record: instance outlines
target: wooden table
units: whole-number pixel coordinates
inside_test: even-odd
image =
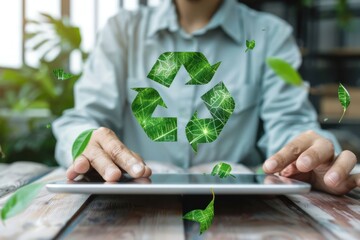
[[[0,223],[0,239],[102,239],[170,239],[174,240],[181,239],[347,239],[360,239],[360,189],[353,190],[348,196],[338,197],[315,191],[305,195],[271,196],[223,196],[217,195],[215,201],[215,216],[213,224],[203,235],[199,236],[199,224],[182,220],[183,213],[197,208],[204,208],[211,199],[211,194],[204,196],[194,196],[188,195],[180,196],[106,195],[58,194],[50,193],[44,188],[30,206],[22,213],[6,221],[5,226]],[[32,181],[38,181],[45,182],[65,179],[65,170],[61,168],[48,168],[35,163],[18,162],[10,165],[0,164],[0,208],[15,189]]]

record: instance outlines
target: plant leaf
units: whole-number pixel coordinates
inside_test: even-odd
[[[250,50],[253,50],[255,48],[256,44],[255,40],[249,40],[251,41],[247,40],[246,41],[246,46],[248,48],[244,51],[247,52]]]
[[[1,218],[3,222],[7,219],[14,216],[19,213],[26,209],[30,204],[32,200],[36,197],[38,193],[41,189],[46,183],[33,183],[28,185],[27,185],[20,188],[8,199],[1,210]]]
[[[278,76],[283,79],[286,83],[297,86],[301,86],[303,84],[303,80],[301,76],[298,72],[298,71],[293,68],[289,63],[281,59],[277,58],[268,58],[266,61],[267,63]]]
[[[75,76],[69,73],[65,73],[63,69],[54,69],[53,72],[55,76],[58,80],[66,80],[71,78]]]
[[[340,83],[338,89],[338,98],[343,108],[343,113],[339,121],[339,123],[341,122],[351,101],[350,95],[346,88]]]
[[[183,219],[192,221],[199,222],[200,224],[200,235],[210,227],[213,221],[214,215],[214,205],[215,195],[213,189],[212,192],[213,198],[212,200],[204,210],[198,209],[191,211],[187,213],[183,216]]]
[[[225,178],[226,177],[231,176],[235,178],[237,178],[234,175],[230,174],[230,173],[232,169],[231,165],[230,165],[226,163],[221,162],[221,163],[216,164],[213,169],[211,173],[213,176],[217,175],[221,178]]]
[[[76,139],[73,144],[72,149],[72,155],[74,160],[80,155],[82,154],[90,140],[92,134],[95,129],[88,129],[90,130],[83,131]]]
[[[263,170],[262,166],[261,166],[257,168],[256,173],[257,174],[265,174],[264,170]]]

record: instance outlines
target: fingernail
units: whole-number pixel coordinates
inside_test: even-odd
[[[331,172],[328,176],[327,178],[333,183],[335,184],[339,182],[338,181],[340,180],[340,175],[336,172]]]
[[[264,165],[266,169],[266,170],[270,171],[274,171],[278,165],[278,162],[277,161],[273,159],[270,159],[266,161]]]
[[[113,175],[117,172],[117,169],[111,168],[107,168],[105,171],[105,178],[107,179],[111,179]]]
[[[132,167],[132,172],[135,174],[137,174],[141,172],[142,170],[143,172],[144,166],[141,164],[134,164]]]
[[[303,164],[303,167],[307,168],[307,169],[311,167],[311,163],[312,163],[311,159],[307,156],[302,157],[300,160],[299,158],[299,162],[302,166]]]

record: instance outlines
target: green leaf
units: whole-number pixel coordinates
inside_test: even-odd
[[[63,69],[54,69],[53,72],[55,76],[58,80],[66,80],[71,78],[75,76],[69,73],[65,73]]]
[[[215,165],[211,173],[213,176],[217,175],[221,178],[225,178],[226,177],[231,176],[235,178],[237,178],[234,175],[230,174],[230,173],[232,169],[231,165],[222,162]]]
[[[183,216],[183,219],[192,221],[199,222],[200,224],[200,235],[210,227],[213,221],[214,215],[214,205],[215,195],[213,189],[212,192],[213,198],[212,200],[204,210],[198,209],[191,211],[187,213]]]
[[[256,44],[255,40],[249,40],[251,41],[247,40],[246,41],[246,46],[248,48],[244,51],[247,52],[250,50],[253,50],[255,48]]]
[[[26,209],[30,204],[32,200],[36,197],[38,193],[45,184],[46,183],[34,183],[27,185],[18,189],[6,202],[1,210],[1,218],[3,222],[7,219],[16,215]]]
[[[301,86],[303,84],[303,80],[301,76],[298,72],[298,71],[293,68],[289,63],[281,59],[277,58],[268,58],[266,61],[267,63],[278,76],[283,79],[286,83],[297,86]]]
[[[72,155],[74,160],[80,155],[82,154],[89,142],[91,138],[92,134],[95,129],[88,129],[90,130],[83,131],[76,139],[73,144],[72,149]]]
[[[257,168],[256,173],[257,174],[265,174],[264,170],[263,170],[262,166],[261,166]]]
[[[49,129],[51,128],[51,124],[49,122],[47,125],[46,123],[46,128]]]
[[[345,114],[347,109],[350,104],[351,98],[350,100],[350,95],[346,88],[340,83],[338,89],[338,98],[343,108],[343,113],[339,121],[339,123],[341,122]]]

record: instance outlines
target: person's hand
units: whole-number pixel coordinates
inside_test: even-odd
[[[148,177],[151,175],[151,169],[147,166],[145,164],[142,158],[137,154],[128,149],[118,138],[112,130],[102,127],[93,131],[91,138],[85,150],[80,156],[76,158],[73,164],[68,168],[67,173],[68,179],[72,180],[81,174],[84,174],[93,169],[99,173],[105,181],[111,182],[119,180],[122,174],[122,170],[127,172],[131,176],[135,178]]]
[[[271,157],[264,162],[263,169],[265,173],[278,173],[282,176],[296,179],[310,183],[314,188],[320,190],[339,195],[345,194],[354,188],[360,185],[360,174],[349,174],[357,162],[355,154],[347,150],[342,152],[337,156],[335,156],[333,144],[327,139],[320,136],[312,131],[307,131],[296,138]]]

